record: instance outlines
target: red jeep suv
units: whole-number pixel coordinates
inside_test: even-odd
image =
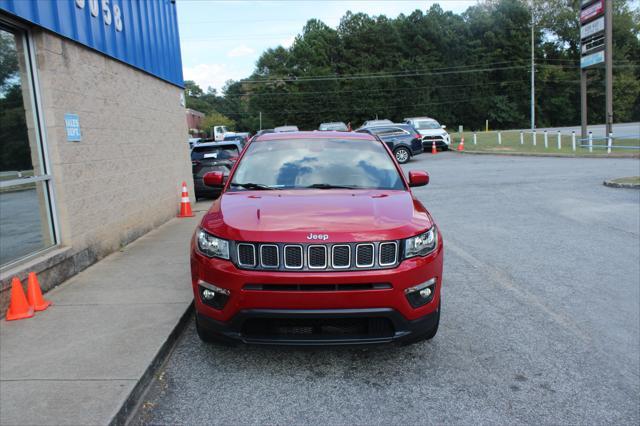
[[[406,342],[432,338],[438,330],[443,266],[443,240],[431,215],[413,195],[409,187],[426,185],[430,179],[425,171],[411,171],[407,181],[387,146],[373,135],[359,133],[334,132],[265,133],[249,143],[227,178],[222,172],[207,173],[203,180],[207,185],[222,187],[222,194],[212,205],[196,230],[191,246],[191,275],[195,301],[197,333],[203,341],[242,342],[259,344],[304,345],[369,344],[395,341]]]

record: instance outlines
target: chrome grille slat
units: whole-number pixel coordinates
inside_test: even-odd
[[[304,266],[304,260],[303,247],[299,245],[284,245],[284,264],[285,268],[290,269],[302,269]]]
[[[279,253],[278,246],[274,244],[262,244],[259,249],[260,253],[260,263],[263,268],[275,268],[279,267]]]
[[[350,267],[351,263],[351,246],[344,244],[338,244],[332,246],[332,267],[335,269],[345,269]]]
[[[389,266],[395,264],[397,261],[397,242],[383,242],[385,243],[380,243],[379,248],[379,257],[378,262],[380,266]]]
[[[327,267],[327,247],[324,245],[308,245],[307,251],[308,267],[311,269],[323,269]]]
[[[256,264],[255,245],[246,243],[242,243],[237,245],[238,257],[238,264],[241,266],[245,266],[254,267]]]
[[[375,262],[375,248],[374,244],[370,243],[365,243],[363,244],[358,244],[356,247],[356,267],[362,268],[365,267],[373,267]]]

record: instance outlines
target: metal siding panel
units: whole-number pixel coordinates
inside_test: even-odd
[[[0,11],[6,12],[101,52],[106,55],[120,60],[179,86],[183,86],[182,69],[176,11],[176,5],[166,0],[110,0],[109,5],[112,16],[112,23],[105,26],[102,9],[102,0],[98,2],[99,8],[97,17],[91,16],[89,0],[85,0],[85,8],[76,7],[75,0],[0,0]],[[112,9],[116,3],[122,12],[123,29],[120,33],[115,30],[115,16]]]

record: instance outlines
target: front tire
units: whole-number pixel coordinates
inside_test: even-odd
[[[394,151],[394,155],[399,164],[404,164],[408,162],[411,156],[411,155],[408,149],[404,147],[400,147],[395,150]]]

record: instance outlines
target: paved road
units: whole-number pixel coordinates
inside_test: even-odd
[[[192,324],[186,331],[149,392],[135,424],[226,424],[263,423],[366,424],[446,423],[639,424],[640,382],[640,292],[640,191],[603,187],[604,179],[640,173],[640,161],[629,159],[530,158],[459,155],[445,152],[434,157],[425,154],[407,165],[406,169],[426,169],[431,173],[432,183],[415,191],[441,225],[445,241],[445,279],[440,333],[432,341],[407,347],[388,346],[366,349],[337,349],[309,350],[253,347],[223,348],[200,344]]]

